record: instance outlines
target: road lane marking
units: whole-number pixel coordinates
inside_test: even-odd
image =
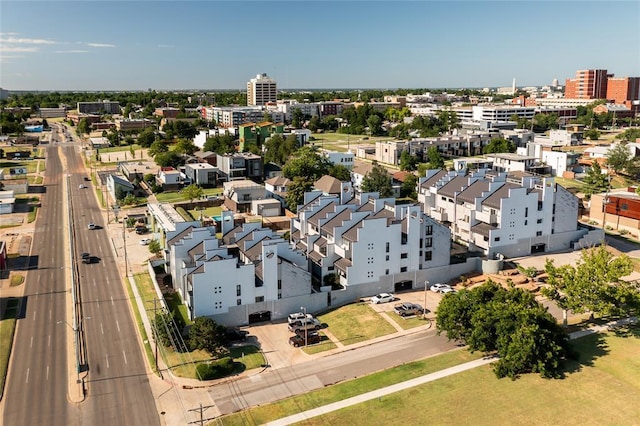
[[[26,382],[24,382],[28,384],[29,377],[29,373],[30,369],[28,367],[26,375]]]
[[[47,364],[46,375],[46,379],[48,382],[49,371],[49,367]]]
[[[38,311],[34,310],[34,314],[33,318],[34,322],[36,320],[37,312]]]
[[[119,333],[120,331],[120,329],[118,320],[116,320],[116,323],[117,327]]]
[[[128,364],[126,355],[124,350],[122,350],[122,351],[124,358],[125,364]]]
[[[48,346],[50,347],[51,336],[49,334],[48,339]]]
[[[33,344],[33,336],[31,336],[30,343],[30,348],[32,348]]]
[[[106,367],[109,368],[109,366],[108,355],[105,355],[106,363]]]
[[[113,307],[114,305],[114,303],[113,296],[111,296],[111,300]]]
[[[52,311],[50,308],[49,314],[49,318],[51,321],[52,315]]]
[[[102,335],[103,334],[104,334],[103,326],[102,322],[100,325]]]
[[[97,301],[97,306],[99,309],[100,306],[99,301]]]

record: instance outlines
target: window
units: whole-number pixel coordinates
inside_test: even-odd
[[[425,254],[424,260],[427,261],[431,261],[432,259],[432,251],[426,251]]]
[[[390,259],[389,255],[386,255],[386,261],[389,261],[389,257]]]
[[[241,285],[237,285],[236,288],[236,294],[238,297],[241,296]]]
[[[238,298],[237,301],[237,306],[240,306],[242,303],[240,298]]]
[[[523,216],[528,217],[528,207],[525,207],[525,215]]]
[[[494,240],[495,242],[499,242],[500,241],[500,237],[495,237]]]
[[[426,238],[425,241],[425,247],[427,247],[428,248],[433,246],[432,242],[432,238]]]
[[[278,299],[282,299],[282,292],[280,291],[278,291],[277,299],[278,297]]]
[[[264,296],[257,296],[255,299],[255,303],[265,302],[264,301]]]
[[[278,290],[281,290],[282,288],[282,280],[278,280],[277,287]]]
[[[620,209],[623,210],[628,210],[628,204],[626,203],[621,203],[620,205]]]
[[[401,267],[400,271],[401,273],[403,272],[407,272],[407,269],[409,268],[405,267]]]
[[[386,269],[385,271],[385,275],[389,275],[389,269]]]
[[[536,236],[542,236],[542,231],[537,231],[536,234]]]
[[[540,224],[544,221],[542,219],[537,219],[537,224]]]
[[[524,222],[525,227],[526,226],[528,225],[528,221],[526,219]]]
[[[433,226],[431,225],[427,225],[425,228],[425,234],[428,235],[432,235],[433,233]]]
[[[408,257],[408,253],[401,253],[401,259],[407,259]]]
[[[390,243],[388,242],[386,242],[386,253],[389,253],[390,251]]]

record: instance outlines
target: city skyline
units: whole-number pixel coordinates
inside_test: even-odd
[[[605,69],[619,77],[640,75],[640,38],[638,34],[639,2],[597,2],[456,1],[450,2],[358,1],[346,2],[324,1],[245,1],[129,2],[117,1],[85,2],[3,2],[0,6],[0,87],[7,90],[61,91],[176,90],[185,89],[246,90],[246,81],[263,72],[278,82],[278,89],[417,88],[507,87],[515,77],[518,86],[548,85],[556,77],[561,85],[579,69]]]

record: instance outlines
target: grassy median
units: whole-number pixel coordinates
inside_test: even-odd
[[[360,302],[341,307],[322,315],[318,315],[318,319],[323,323],[329,324],[331,333],[344,345],[349,345],[389,334],[395,333],[396,329],[386,320],[371,308],[368,303]]]
[[[8,366],[12,345],[19,305],[19,298],[9,298],[6,302],[6,307],[0,320],[0,396],[3,396],[4,387]]]

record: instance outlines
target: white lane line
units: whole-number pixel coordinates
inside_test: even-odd
[[[47,364],[46,375],[46,379],[48,382],[49,371],[49,367]]]
[[[34,310],[34,314],[33,318],[34,322],[36,320],[37,312],[38,311]]]
[[[106,367],[109,368],[109,366],[108,355],[105,355],[106,363]]]
[[[93,282],[94,288],[96,285],[96,281],[94,278]]]
[[[116,323],[117,327],[119,333],[120,331],[120,329],[118,320],[116,320]]]
[[[101,322],[100,326],[101,330],[101,334],[104,334],[103,325]]]
[[[97,306],[99,309],[100,306],[99,301],[97,301]]]
[[[113,307],[114,305],[114,303],[113,296],[111,296],[111,300]]]
[[[32,348],[33,344],[33,336],[31,336],[30,343],[30,348]]]
[[[28,367],[26,375],[26,382],[24,382],[28,384],[29,377],[29,373],[30,369]]]
[[[128,364],[126,355],[124,350],[122,350],[122,351],[124,358],[125,364]]]
[[[51,321],[52,315],[52,311],[50,308],[49,314],[49,318]]]
[[[50,348],[51,335],[49,335],[48,338],[48,345]]]

